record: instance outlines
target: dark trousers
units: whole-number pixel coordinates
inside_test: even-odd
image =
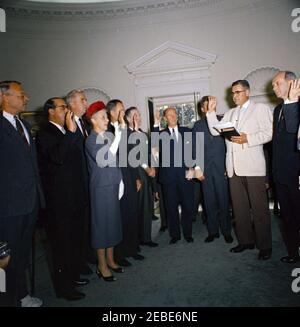
[[[122,221],[122,231],[123,237],[122,242],[115,247],[114,252],[114,256],[116,261],[122,260],[126,257],[130,257],[136,255],[138,251],[138,243],[139,245],[138,236],[138,194],[135,189],[133,184],[127,184],[124,179],[124,194],[120,201]]]
[[[57,295],[61,295],[66,293],[73,289],[73,281],[80,278],[80,269],[81,269],[84,256],[84,220],[85,208],[69,208],[69,212],[65,211],[59,211],[60,207],[50,210],[48,206],[46,229],[51,249],[53,269],[53,284]]]
[[[20,300],[25,297],[28,293],[26,278],[26,269],[29,263],[29,258],[32,246],[32,240],[38,212],[38,204],[36,204],[36,208],[30,214],[11,217],[0,217],[0,240],[8,242],[11,252],[11,259],[7,268],[6,269],[6,293],[1,293],[0,304],[4,306],[20,306]]]
[[[272,248],[271,226],[270,215],[268,204],[267,195],[264,176],[242,177],[234,175],[231,179],[229,177],[230,189],[232,200],[233,211],[235,219],[237,236],[239,243],[243,245],[245,244],[256,243],[257,249],[268,249]]]
[[[192,181],[185,180],[175,183],[163,184],[163,192],[166,210],[168,225],[169,234],[171,238],[180,238],[181,233],[180,228],[180,221],[182,227],[182,231],[185,238],[192,236],[192,221],[194,213],[194,186]],[[179,217],[179,205],[181,205],[181,221]]]
[[[287,249],[289,255],[292,256],[298,254],[298,248],[300,245],[299,231],[300,229],[300,194],[299,187],[297,182],[295,182],[294,185],[284,185],[276,182],[276,189],[280,206],[280,211],[282,219],[283,225],[283,236]]]
[[[228,181],[226,176],[218,174],[218,172],[210,171],[205,174],[205,179],[202,183],[203,192],[204,196],[204,203],[206,211],[207,217],[207,227],[209,235],[217,234],[220,228],[223,235],[231,235],[231,226],[229,210],[229,198]]]
[[[165,228],[168,226],[167,215],[166,216],[165,202],[164,198],[161,184],[156,181],[155,180],[156,185],[155,183],[156,192],[158,193],[159,199],[159,207],[161,224],[161,228]]]
[[[142,183],[142,187],[138,194],[138,209],[139,237],[139,241],[144,243],[152,241],[151,235],[152,231],[152,218],[154,214],[154,202],[151,182],[150,178],[141,167],[139,170]]]
[[[89,205],[85,205],[84,216],[83,237],[83,256],[81,264],[83,268],[85,266],[87,262],[93,263],[97,261],[97,254],[95,250],[91,247],[91,224],[90,213],[90,209]]]

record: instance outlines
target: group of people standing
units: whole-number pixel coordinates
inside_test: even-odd
[[[57,296],[69,300],[79,300],[86,296],[75,287],[87,285],[89,280],[80,276],[93,273],[87,263],[92,262],[97,264],[96,272],[99,278],[109,282],[117,281],[114,274],[123,273],[131,263],[128,259],[143,260],[140,245],[158,246],[151,238],[151,229],[154,212],[154,196],[159,197],[162,219],[162,231],[168,228],[171,245],[181,240],[181,232],[187,243],[193,243],[192,224],[195,213],[194,180],[200,181],[203,192],[203,208],[206,214],[208,235],[204,242],[211,242],[222,233],[226,243],[232,243],[230,208],[231,203],[238,244],[229,251],[237,253],[258,247],[258,260],[270,259],[272,251],[271,221],[265,184],[266,168],[263,145],[272,140],[273,174],[280,206],[288,255],[280,259],[290,264],[299,261],[300,200],[299,181],[300,163],[299,140],[299,112],[300,82],[292,72],[283,72],[276,73],[272,82],[274,93],[284,101],[272,112],[266,105],[253,102],[250,98],[250,84],[245,80],[238,80],[232,84],[232,94],[236,107],[230,110],[222,117],[216,115],[217,99],[212,96],[204,96],[200,103],[201,119],[195,123],[192,130],[178,125],[178,116],[175,108],[168,108],[163,112],[167,127],[161,129],[161,116],[156,114],[152,133],[168,136],[170,159],[167,166],[163,164],[164,148],[161,137],[156,142],[140,129],[141,116],[137,107],[131,107],[126,110],[121,100],[111,100],[105,105],[101,100],[89,105],[83,90],[72,90],[65,98],[53,97],[47,100],[43,107],[49,122],[38,132],[35,140],[31,137],[29,125],[18,115],[24,111],[29,99],[18,81],[5,81],[0,83],[0,149],[1,153],[0,210],[0,241],[7,241],[11,248],[11,260],[7,268],[7,293],[1,299],[5,305],[40,306],[43,301],[28,295],[25,273],[28,262],[32,237],[40,208],[44,208],[46,215],[46,229],[51,249],[53,284]],[[188,165],[183,159],[180,166],[176,165],[176,156],[184,157],[186,149],[184,142],[179,142],[188,133],[192,133],[193,141],[198,132],[204,134],[204,165]],[[135,132],[147,151],[148,157],[139,156],[139,165],[132,165],[127,155],[125,164],[120,153],[125,148],[128,155],[135,145],[128,141]],[[234,125],[239,134],[225,139],[214,126],[227,121]],[[193,154],[200,149],[192,142]],[[157,165],[151,165],[157,159]]]

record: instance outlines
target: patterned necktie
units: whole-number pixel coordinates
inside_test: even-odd
[[[22,125],[18,117],[19,116],[14,116],[15,121],[16,123],[16,127],[18,132],[27,146],[31,146],[30,145],[27,139]]]
[[[82,119],[80,117],[79,120],[83,134],[84,137],[87,138],[88,134]]]

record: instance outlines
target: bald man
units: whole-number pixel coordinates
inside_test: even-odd
[[[281,257],[281,261],[287,263],[294,263],[300,261],[299,251],[300,239],[299,235],[300,225],[300,197],[299,184],[300,162],[300,153],[297,149],[297,137],[300,118],[299,108],[300,85],[300,79],[297,80],[294,73],[287,71],[280,71],[274,77],[272,81],[273,89],[277,97],[284,101],[276,107],[274,111],[273,160],[273,171],[276,188],[281,211],[281,215],[283,222],[285,243],[287,248],[288,256]]]

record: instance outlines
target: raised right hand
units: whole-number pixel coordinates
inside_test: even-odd
[[[213,96],[209,96],[208,99],[208,111],[211,112],[216,111],[217,102],[217,98]]]
[[[66,126],[69,131],[74,133],[76,131],[77,127],[77,125],[75,121],[75,117],[73,112],[69,110],[68,110],[66,114]]]
[[[157,109],[154,114],[154,123],[155,125],[159,125],[161,121],[161,118],[159,110]]]

